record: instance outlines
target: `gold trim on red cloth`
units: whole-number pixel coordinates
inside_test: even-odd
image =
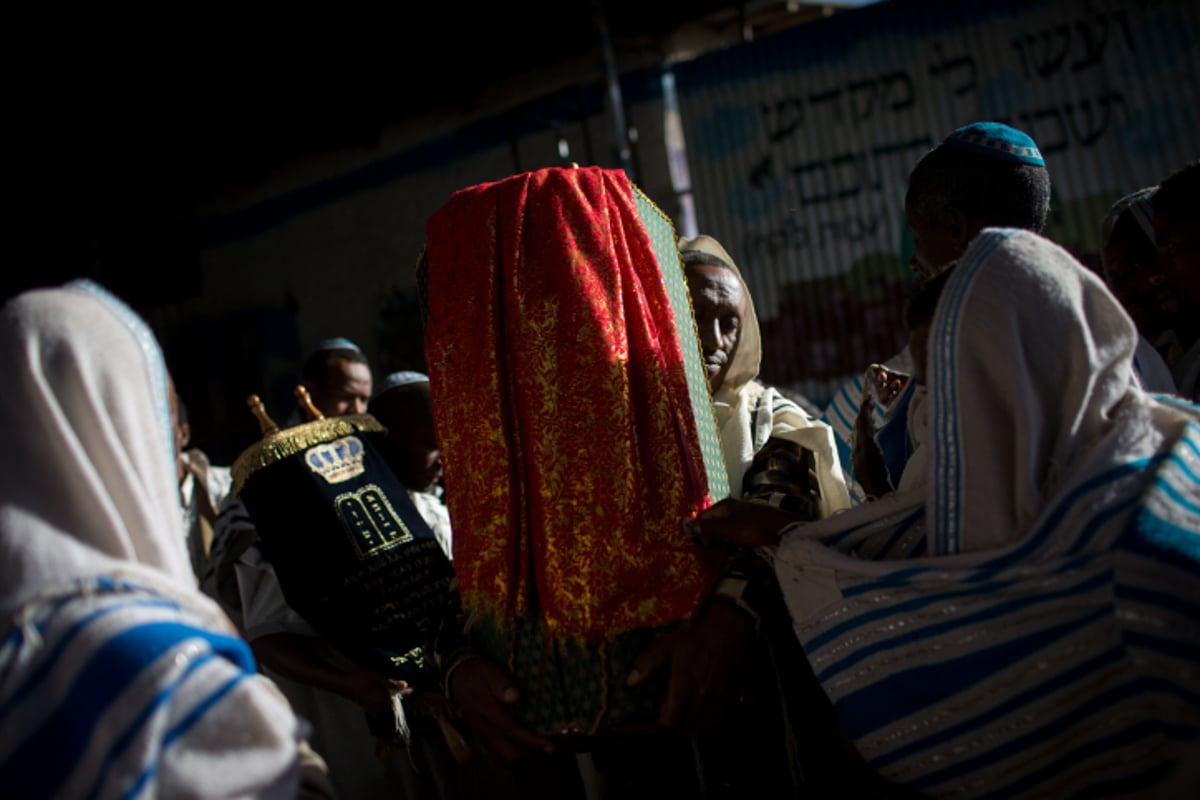
[[[678,336],[658,264],[636,208],[632,185],[620,170],[550,168],[462,190],[427,222],[428,296],[426,355],[454,537],[454,563],[466,610],[494,615],[501,621],[541,616],[550,632],[600,641],[632,629],[661,626],[693,614],[716,580],[716,564],[681,532],[681,520],[711,504]]]

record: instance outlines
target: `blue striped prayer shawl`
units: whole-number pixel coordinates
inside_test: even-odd
[[[930,338],[931,446],[936,448],[927,486],[852,509],[840,517],[788,530],[774,560],[798,635],[817,676],[862,755],[881,775],[930,797],[1193,797],[1200,786],[1200,409],[1183,401],[1145,396],[1132,379],[1133,327],[1114,299],[1062,250],[1032,234],[990,230],[977,240],[945,289]],[[1023,427],[1002,414],[1044,411]]]
[[[830,694],[845,726],[871,764],[888,778],[933,796],[997,797],[1068,797],[1084,789],[1100,794],[1143,785],[1172,766],[1172,755],[1182,746],[1200,755],[1200,458],[1200,427],[1193,423],[1167,456],[1116,468],[1065,497],[1021,547],[969,568],[909,567],[893,561],[891,573],[876,575],[837,574],[843,601],[796,627],[817,676]],[[1065,518],[1073,519],[1071,538],[1059,538]],[[781,566],[781,579],[800,579]]]
[[[237,692],[246,680],[258,681],[249,647],[240,639],[212,632],[175,601],[121,581],[101,577],[81,584],[78,590],[25,608],[17,625],[7,630],[0,651],[0,784],[13,797],[131,798],[155,796],[171,784],[159,772],[173,749],[188,748],[188,738],[202,720],[223,703],[246,701]],[[245,762],[255,756],[247,731],[228,730],[229,741],[245,740]],[[199,796],[216,783],[199,774],[188,791]]]

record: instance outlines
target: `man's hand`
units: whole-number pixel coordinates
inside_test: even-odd
[[[871,380],[871,388],[878,401],[885,406],[890,405],[902,392],[910,378],[908,374],[892,370],[881,364],[872,364],[868,369]]]
[[[393,680],[375,672],[361,671],[343,672],[337,692],[362,707],[370,720],[386,719],[392,715],[392,695],[396,693],[405,694],[410,692],[405,681]]]
[[[882,453],[876,440],[873,419],[874,399],[869,391],[863,390],[859,410],[854,424],[851,454],[851,468],[854,477],[869,497],[876,498],[886,495],[892,491]]]
[[[665,729],[705,730],[714,726],[733,709],[741,694],[744,669],[752,643],[754,622],[743,612],[723,602],[714,602],[701,612],[690,626],[663,634],[635,659],[626,683],[637,685],[665,666],[671,668],[667,691],[656,724]]]
[[[788,525],[801,521],[797,516],[767,504],[726,498],[683,523],[685,529],[692,538],[703,545],[726,543],[749,546],[773,546],[779,543],[781,531]]]
[[[508,709],[520,700],[519,692],[508,673],[492,661],[474,656],[459,663],[450,674],[449,692],[460,712],[478,736],[485,752],[497,762],[506,763],[536,752],[552,752],[553,748],[549,740],[534,733],[515,721]]]

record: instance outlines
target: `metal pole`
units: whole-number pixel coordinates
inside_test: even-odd
[[[600,39],[605,69],[610,116],[613,127],[616,156],[619,164],[631,181],[636,181],[637,177],[634,173],[629,139],[622,94],[615,56],[603,6],[602,0],[591,0],[593,21]]]

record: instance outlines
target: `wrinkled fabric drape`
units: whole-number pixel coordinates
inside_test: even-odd
[[[426,352],[449,507],[455,530],[454,559],[465,609],[507,620],[540,616],[550,632],[601,642],[625,631],[661,626],[692,614],[715,582],[716,564],[681,533],[680,521],[711,503],[675,322],[651,244],[636,209],[633,186],[619,170],[552,168],[462,190],[428,221],[426,252],[428,266]]]

